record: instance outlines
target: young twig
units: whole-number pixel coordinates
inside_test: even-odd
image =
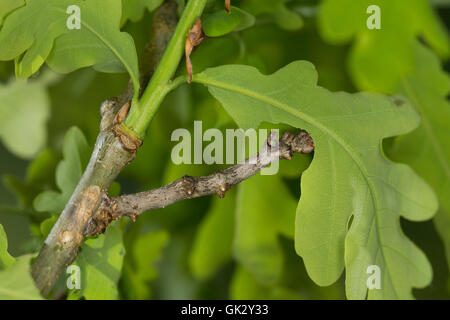
[[[310,135],[302,130],[297,136],[287,131],[279,141],[277,132],[272,132],[260,152],[249,158],[242,164],[238,164],[207,176],[197,177],[185,176],[165,186],[155,189],[135,194],[130,194],[112,198],[104,196],[101,205],[94,216],[90,220],[84,233],[85,237],[103,233],[108,225],[114,220],[118,220],[125,216],[130,217],[133,221],[141,214],[147,211],[166,207],[178,201],[216,194],[222,199],[231,187],[253,176],[263,168],[280,159],[290,160],[294,153],[311,153],[314,149],[314,144]]]

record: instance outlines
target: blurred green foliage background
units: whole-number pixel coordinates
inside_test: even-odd
[[[255,234],[246,235],[255,239],[268,234],[275,239],[270,250],[275,250],[279,256],[275,260],[268,256],[269,272],[277,279],[268,281],[246,267],[246,260],[233,245],[234,233],[239,232],[236,220],[237,195],[234,189],[222,200],[212,197],[184,201],[164,209],[146,213],[134,223],[123,221],[112,228],[122,229],[125,254],[121,273],[113,277],[118,285],[117,294],[98,296],[94,293],[83,293],[98,298],[150,299],[226,299],[230,298],[255,299],[345,299],[343,275],[335,285],[320,288],[309,279],[301,258],[295,254],[293,240],[271,228],[254,228]],[[25,84],[15,83],[13,62],[0,62],[0,116],[26,134],[20,138],[5,130],[7,124],[0,119],[0,177],[0,221],[8,236],[9,252],[14,256],[37,252],[58,212],[46,213],[36,211],[32,200],[44,190],[56,190],[55,169],[62,156],[64,135],[73,126],[80,128],[87,140],[89,154],[98,132],[100,103],[120,94],[128,83],[128,75],[99,73],[89,67],[66,75],[57,75],[45,67]],[[276,1],[242,0],[231,3],[257,15],[254,27],[221,37],[208,39],[191,55],[195,72],[223,64],[247,64],[257,67],[263,74],[269,74],[295,60],[310,60],[318,70],[320,85],[332,91],[354,92],[364,90],[395,93],[396,77],[403,76],[401,68],[396,75],[397,59],[409,59],[408,37],[424,37],[419,25],[434,23],[430,17],[406,20],[400,16],[386,17],[399,34],[383,34],[384,39],[365,49],[357,37],[368,40],[355,29],[340,37],[333,37],[333,21],[322,22],[321,7],[326,1]],[[193,129],[193,120],[203,120],[203,130],[215,127],[223,130],[237,126],[204,87],[197,85],[183,85],[168,97],[153,121],[144,144],[137,157],[119,176],[120,193],[130,193],[160,186],[184,175],[205,175],[223,167],[215,165],[174,165],[169,157],[175,143],[170,141],[171,133],[178,128]],[[257,176],[241,186],[254,191],[246,194],[247,211],[257,211],[259,201],[269,201],[275,213],[282,206],[295,206],[300,193],[299,182],[303,168],[307,168],[312,157],[297,155],[293,161],[281,163],[281,176],[264,178]],[[401,221],[405,232],[426,254],[433,266],[434,276],[432,284],[427,288],[414,291],[415,297],[423,299],[450,299],[449,274],[444,245],[432,221],[417,223]],[[152,13],[146,11],[141,20],[127,22],[122,29],[133,36],[140,56],[142,56],[152,20]],[[429,4],[439,20],[450,26],[450,2],[435,1]],[[430,30],[429,37],[446,70],[450,71],[445,45],[441,46],[441,40]],[[1,106],[3,96],[11,94],[17,114],[33,115],[12,120]],[[334,11],[335,17],[348,20],[351,29],[352,16],[338,16],[352,12],[341,3],[341,12]],[[364,55],[364,50],[369,50],[374,57]],[[374,77],[367,76],[375,68]],[[183,64],[178,73],[185,73]],[[69,298],[78,298],[72,292]],[[386,141],[387,149],[392,141]]]

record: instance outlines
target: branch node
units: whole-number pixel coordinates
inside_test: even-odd
[[[280,158],[282,159],[291,160],[294,153],[299,153],[304,154],[311,153],[314,149],[314,143],[312,137],[306,131],[302,131],[298,134],[294,134],[288,131],[284,133],[284,134],[280,140]]]
[[[184,175],[182,178],[182,189],[186,195],[191,196],[194,194],[196,187],[196,181],[194,177],[188,175]]]
[[[231,189],[231,185],[230,185],[227,183],[222,183],[224,184],[220,184],[218,190],[217,194],[221,199],[225,197],[227,191]]]
[[[142,144],[142,140],[141,140],[136,137],[131,135],[124,131],[120,124],[116,124],[112,129],[113,132],[116,138],[118,138],[121,143],[122,143],[122,147],[126,150],[133,153],[136,153],[138,149]]]
[[[130,214],[128,215],[130,219],[134,222],[136,222],[137,219],[139,215],[138,213],[132,213],[134,214]]]

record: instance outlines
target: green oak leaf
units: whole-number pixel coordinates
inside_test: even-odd
[[[357,0],[322,0],[319,16],[319,30],[324,39],[329,42],[338,44],[348,42],[354,38],[354,42],[349,61],[350,72],[356,84],[360,89],[387,92],[393,91],[404,74],[412,72],[415,66],[414,47],[416,37],[421,36],[441,55],[447,58],[450,54],[450,43],[445,28],[439,20],[429,0]],[[381,13],[381,30],[368,30],[366,22],[370,16],[366,9],[371,5],[378,5]]]
[[[32,258],[32,255],[23,255],[25,256],[18,257],[14,263],[9,268],[0,271],[0,300],[42,300],[39,291],[36,287],[30,273],[30,262]]]
[[[25,4],[25,0],[3,0],[0,4],[0,26],[2,25],[3,21],[4,18],[10,13],[21,6],[23,6]]]
[[[77,299],[82,297],[89,300],[110,300],[119,298],[119,294],[117,285],[121,274],[122,266],[125,254],[125,248],[123,244],[123,238],[121,229],[117,226],[110,226],[107,230],[105,234],[100,235],[96,238],[86,240],[82,247],[75,263],[80,268],[81,280],[81,289],[72,291],[69,296],[69,299]]]
[[[224,264],[230,261],[232,257],[232,249],[234,233],[235,219],[236,195],[234,190],[230,190],[223,199],[216,197],[213,202],[206,216],[201,223],[195,235],[192,251],[190,252],[189,265],[191,272],[195,278],[202,280],[207,280],[214,276]]]
[[[258,174],[239,185],[236,215],[236,226],[233,249],[236,260],[248,270],[259,282],[269,285],[276,284],[281,278],[284,260],[281,246],[277,239],[280,234],[290,238],[294,238],[295,213],[297,202],[291,194],[278,175],[265,176]]]
[[[50,116],[50,99],[47,91],[47,87],[51,82],[52,76],[43,75],[45,76],[29,82],[22,80],[12,80],[6,85],[0,84],[0,138],[7,148],[16,155],[23,158],[33,158],[44,147],[47,141],[47,130],[46,126]]]
[[[34,207],[37,211],[45,212],[58,213],[62,211],[79,181],[82,175],[83,171],[89,160],[89,146],[81,130],[76,127],[72,127],[67,132],[64,138],[63,147],[63,159],[58,165],[56,171],[56,184],[60,190],[60,192],[54,191],[45,191],[41,193],[35,198],[33,203]]]
[[[269,286],[259,283],[255,277],[241,266],[238,266],[233,275],[230,290],[231,299],[236,300],[298,300],[302,298],[298,293],[291,289],[278,286]]]
[[[437,209],[437,199],[427,184],[406,165],[393,163],[385,157],[381,145],[382,139],[413,131],[419,124],[420,118],[416,111],[406,102],[399,106],[392,99],[376,93],[349,94],[341,92],[333,93],[317,85],[317,72],[309,62],[297,61],[268,76],[262,75],[257,69],[246,66],[225,66],[209,69],[194,77],[194,81],[208,86],[210,93],[217,98],[241,127],[257,127],[261,122],[282,123],[307,130],[312,136],[316,145],[313,162],[303,174],[301,182],[302,195],[297,208],[295,238],[297,252],[303,257],[309,275],[318,285],[329,285],[336,282],[346,267],[346,297],[353,299],[364,299],[367,294],[367,268],[372,265],[379,265],[381,273],[382,289],[369,291],[368,298],[412,298],[411,289],[423,287],[430,283],[432,276],[431,266],[423,253],[403,234],[400,224],[400,217],[415,221],[430,219]]]
[[[144,15],[145,10],[153,11],[161,5],[165,0],[122,0],[122,24],[129,20],[136,22],[142,19]]]
[[[236,7],[232,6],[229,14],[225,9],[213,13],[207,14],[202,15],[202,27],[205,34],[209,37],[219,37],[227,34],[233,31],[240,31],[250,27],[255,24],[255,20],[254,16]]]
[[[134,87],[136,96],[139,90],[139,79],[137,54],[132,37],[128,34],[120,31],[119,27],[121,16],[121,0],[26,0],[26,5],[16,10],[6,17],[0,33],[0,60],[16,60],[16,75],[22,78],[26,78],[37,72],[45,61],[53,69],[59,72],[68,73],[80,68],[92,66],[97,70],[103,72],[121,72],[126,71],[130,74]],[[74,21],[74,11],[69,10],[75,6],[80,9],[80,29],[69,29],[67,25]]]
[[[169,240],[169,233],[164,230],[152,232],[136,237],[131,243],[131,247],[127,252],[124,263],[121,283],[126,299],[141,300],[150,299],[152,291],[151,292],[150,284],[158,277],[158,271],[155,265],[161,258],[162,252]]]
[[[8,252],[7,250],[8,246],[6,233],[3,227],[0,223],[0,270],[9,268],[10,266],[14,264],[15,260]]]
[[[446,246],[447,259],[450,264],[450,142],[449,138],[450,116],[450,104],[447,97],[450,92],[450,75],[442,70],[439,59],[428,49],[417,41],[415,51],[417,69],[414,73],[406,77],[400,82],[398,91],[407,97],[422,115],[422,123],[420,127],[408,135],[396,138],[390,153],[394,160],[407,163],[429,183],[437,194],[441,208],[435,218],[435,224]]]
[[[286,4],[292,0],[247,0],[243,2],[242,7],[245,10],[256,16],[262,14],[268,14],[273,15],[276,23],[283,29],[291,31],[300,29],[304,26],[304,22],[300,15],[292,11],[288,8]]]

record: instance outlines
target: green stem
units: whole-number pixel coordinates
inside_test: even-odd
[[[177,86],[183,82],[180,77],[177,81],[170,81],[177,69],[184,54],[185,40],[190,28],[201,14],[206,4],[207,0],[190,0],[186,6],[172,38],[150,82],[141,98],[137,106],[132,107],[124,123],[127,128],[140,138],[142,139],[153,117],[166,95]]]

